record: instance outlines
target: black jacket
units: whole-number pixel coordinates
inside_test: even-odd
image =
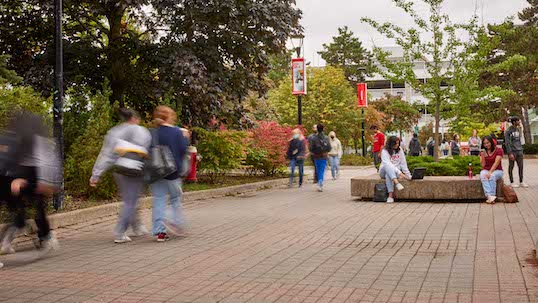
[[[419,141],[418,138],[413,137],[410,142],[409,145],[409,152],[412,154],[422,154],[422,149]]]
[[[287,158],[291,160],[294,159],[294,160],[299,159],[304,159],[306,154],[305,144],[303,140],[298,139],[294,139],[289,142],[287,154]]]

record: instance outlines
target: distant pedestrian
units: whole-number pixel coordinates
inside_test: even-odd
[[[298,167],[299,175],[299,187],[302,187],[303,183],[304,167],[304,163],[306,155],[305,139],[300,129],[294,129],[292,138],[289,142],[287,156],[290,162],[290,166],[291,170],[289,187],[293,186],[295,172],[295,168]]]
[[[482,170],[480,174],[480,177],[486,198],[487,198],[486,203],[493,204],[497,198],[496,190],[497,180],[502,179],[503,177],[502,159],[504,155],[502,148],[497,147],[494,139],[487,135],[483,140],[483,145],[484,151],[480,155]]]
[[[379,167],[381,163],[381,152],[385,143],[385,136],[379,129],[377,125],[373,125],[369,128],[374,132],[373,143],[372,154],[374,161],[374,165],[379,171]]]
[[[335,131],[330,131],[329,136],[331,144],[331,150],[329,153],[329,158],[331,167],[331,171],[333,180],[336,180],[340,175],[340,160],[343,154],[343,150],[341,142],[336,136]]]
[[[523,148],[520,127],[521,123],[519,117],[515,116],[509,118],[509,122],[512,124],[505,132],[505,144],[507,152],[509,156],[509,176],[512,187],[516,188],[520,186],[526,188],[530,186],[523,182],[523,176],[524,168],[523,164],[524,160]],[[519,178],[520,183],[519,184],[514,183],[513,171],[516,161],[518,166]]]
[[[168,147],[175,162],[176,166],[176,171],[162,179],[151,184],[151,190],[153,197],[152,222],[153,220],[152,234],[157,237],[157,242],[164,242],[169,240],[168,231],[176,235],[182,235],[185,222],[182,210],[182,184],[181,173],[183,170],[183,161],[186,154],[189,143],[188,139],[184,135],[182,130],[174,125],[177,118],[175,111],[166,106],[158,106],[153,113],[153,117],[156,124],[156,129],[152,130],[153,144]],[[171,218],[167,218],[166,212],[168,199],[169,197],[171,208]]]
[[[314,166],[314,176],[313,183],[316,184],[318,183],[318,179],[317,168],[316,169],[314,158],[312,154],[310,152],[309,155],[311,161]],[[313,133],[308,136],[307,140],[309,147],[309,149],[312,144],[312,139],[316,136],[318,131],[317,129],[317,125],[314,125],[313,128]]]
[[[323,132],[325,127],[321,124],[317,124],[317,134],[311,139],[311,143],[309,147],[311,154],[313,158],[317,173],[318,189],[322,193],[324,190],[324,177],[325,171],[327,164],[327,158],[328,154],[331,150],[331,145],[330,140]]]
[[[394,190],[395,186],[400,191],[404,189],[403,185],[401,185],[398,179],[402,178],[407,180],[411,180],[411,175],[408,168],[405,154],[400,147],[401,140],[395,136],[390,136],[381,154],[382,162],[379,173],[381,178],[386,180],[386,184],[389,195],[386,203],[390,203],[394,202]]]
[[[434,157],[434,150],[435,142],[433,138],[431,137],[430,137],[427,142],[427,148],[428,156]]]
[[[409,144],[409,151],[410,155],[415,157],[418,156],[422,155],[422,148],[420,144],[420,142],[418,138],[418,134],[414,133],[412,138]]]
[[[114,178],[118,186],[123,202],[123,207],[115,231],[115,243],[124,243],[132,241],[130,237],[126,235],[127,228],[132,227],[135,236],[141,236],[146,234],[147,230],[138,218],[137,211],[138,201],[144,189],[145,184],[143,173],[144,158],[148,156],[151,142],[151,137],[149,132],[145,127],[139,126],[140,120],[140,116],[136,111],[129,109],[120,109],[120,117],[123,123],[110,129],[107,134],[104,141],[103,146],[94,166],[90,183],[91,187],[96,187],[102,176],[107,170],[114,166],[121,166],[122,169],[115,169]]]
[[[447,141],[445,140],[447,139],[443,139],[442,143],[440,147],[444,157],[448,156],[449,152],[449,145]]]
[[[451,155],[454,156],[459,156],[461,152],[461,147],[460,138],[459,134],[454,134],[453,138],[450,144],[451,151]]]
[[[476,129],[472,131],[474,132],[470,138],[469,137],[468,144],[470,152],[470,155],[474,156],[478,156],[480,155],[480,151],[482,144],[481,138],[478,135],[478,133]]]

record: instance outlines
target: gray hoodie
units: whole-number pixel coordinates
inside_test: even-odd
[[[121,124],[109,130],[106,136],[100,153],[93,168],[92,179],[99,179],[103,173],[107,170],[118,160],[118,155],[113,151],[120,140],[124,140],[128,142],[142,147],[149,150],[151,143],[151,134],[146,128],[138,125],[126,123]]]
[[[515,153],[523,151],[523,148],[521,140],[521,134],[520,130],[516,127],[512,125],[505,132],[505,144],[507,152],[507,154]]]

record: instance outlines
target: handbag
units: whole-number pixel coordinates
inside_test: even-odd
[[[375,184],[374,190],[374,194],[373,201],[376,202],[386,202],[389,196],[388,191],[386,184]]]
[[[511,185],[503,185],[502,187],[502,191],[505,203],[515,203],[519,202],[517,195]]]
[[[173,156],[171,151],[168,146],[160,145],[158,141],[158,134],[156,129],[151,130],[152,140],[152,146],[150,150],[150,157],[147,162],[146,167],[146,181],[149,183],[153,183],[162,179],[176,172],[177,170],[175,160]]]
[[[145,175],[145,171],[144,168],[147,156],[147,152],[146,148],[130,142],[128,140],[118,139],[115,147],[114,152],[119,156],[114,165],[114,169],[116,173],[126,176],[133,177],[140,177]],[[129,140],[133,139],[131,134],[131,136]]]

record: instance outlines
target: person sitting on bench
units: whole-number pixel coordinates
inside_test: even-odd
[[[380,169],[380,177],[386,180],[386,184],[389,195],[387,203],[394,203],[394,188],[395,186],[399,191],[404,189],[403,185],[399,183],[398,178],[402,178],[410,181],[412,177],[407,165],[405,153],[400,146],[401,140],[395,136],[391,136],[387,141],[385,146],[381,153],[381,159],[382,161]]]

